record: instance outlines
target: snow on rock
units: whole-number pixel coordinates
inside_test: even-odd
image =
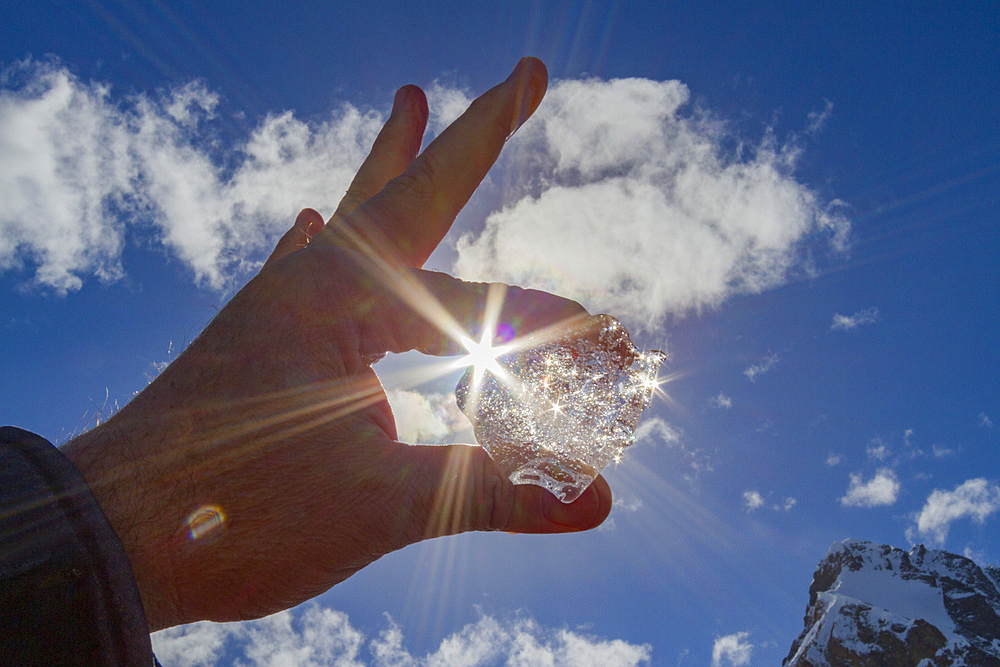
[[[981,568],[966,557],[917,545],[908,551],[860,540],[847,540],[833,544],[814,574],[802,632],[794,642],[783,664],[789,667],[909,665],[923,667],[940,667],[948,665],[1000,666],[1000,567]]]

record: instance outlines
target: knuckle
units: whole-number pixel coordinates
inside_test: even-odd
[[[414,161],[405,172],[390,181],[389,186],[397,195],[408,199],[420,201],[430,199],[435,191],[438,177],[438,170],[434,156],[426,154],[419,159]]]
[[[339,207],[341,210],[345,209],[352,210],[367,201],[372,195],[353,186],[348,189],[341,200]]]

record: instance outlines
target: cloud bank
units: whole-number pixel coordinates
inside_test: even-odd
[[[290,225],[296,213],[305,205],[332,212],[382,124],[381,115],[345,104],[334,110],[326,120],[307,124],[287,112],[266,116],[247,137],[220,154],[221,138],[214,114],[219,98],[200,83],[191,83],[157,94],[140,94],[117,100],[108,85],[83,82],[57,63],[23,62],[2,72],[0,97],[0,271],[15,269],[30,273],[32,283],[61,292],[79,289],[88,276],[111,282],[123,276],[122,251],[130,237],[158,242],[187,267],[200,285],[218,288],[232,275],[262,260],[274,238]]]
[[[425,656],[414,656],[405,648],[403,630],[389,617],[387,629],[369,641],[342,612],[310,604],[300,611],[286,611],[254,622],[218,624],[203,622],[161,631],[152,635],[154,651],[163,664],[179,667],[204,667],[221,664],[278,665],[357,667],[365,665],[404,667],[428,666],[445,667],[487,664],[622,667],[649,664],[652,652],[650,645],[636,645],[617,639],[607,640],[563,629],[544,628],[532,619],[524,618],[504,621],[485,615],[444,639],[435,651]]]
[[[505,281],[556,291],[582,300],[590,309],[613,311],[634,324],[652,327],[667,315],[716,305],[733,294],[758,292],[782,283],[798,265],[805,242],[824,231],[835,246],[843,249],[850,224],[792,176],[799,149],[768,138],[748,147],[707,113],[688,111],[689,90],[679,81],[587,79],[555,82],[535,117],[517,135],[502,169],[517,170],[513,188],[504,193],[505,204],[488,218],[483,229],[458,238],[455,270],[464,277]],[[343,103],[320,121],[304,122],[288,112],[267,115],[243,138],[225,139],[216,112],[219,97],[199,82],[124,98],[106,84],[82,81],[56,62],[27,61],[6,69],[0,81],[0,269],[26,273],[32,283],[62,292],[79,289],[88,277],[112,282],[123,276],[122,252],[127,243],[162,245],[188,269],[200,285],[217,288],[258,263],[304,205],[331,212],[382,125],[382,114]],[[464,108],[470,98],[464,91],[435,82],[428,91],[434,110],[430,129],[435,132]]]
[[[487,218],[484,230],[463,235],[457,242],[456,272],[463,277],[511,282],[554,291],[580,300],[593,311],[611,311],[635,324],[652,329],[670,313],[683,313],[717,305],[731,295],[758,292],[783,283],[798,263],[803,243],[817,233],[827,233],[836,248],[844,249],[850,224],[792,176],[799,149],[793,145],[779,146],[772,136],[755,146],[747,146],[726,132],[725,125],[699,112],[688,112],[690,92],[682,82],[636,79],[561,81],[551,86],[544,103],[514,139],[531,177],[530,189]]]

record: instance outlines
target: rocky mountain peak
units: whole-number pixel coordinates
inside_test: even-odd
[[[908,551],[861,540],[845,540],[832,546],[815,571],[804,621],[804,630],[794,642],[783,664],[792,667],[831,665],[845,666],[918,665],[925,667],[951,665],[1000,666],[1000,568],[989,566],[982,568],[968,558],[944,551],[930,550],[919,544]]]

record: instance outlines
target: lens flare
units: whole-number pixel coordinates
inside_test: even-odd
[[[216,534],[219,528],[224,527],[225,519],[225,515],[221,507],[214,505],[205,505],[197,509],[188,517],[187,522],[189,536],[191,540],[197,540],[205,538],[210,534]]]

